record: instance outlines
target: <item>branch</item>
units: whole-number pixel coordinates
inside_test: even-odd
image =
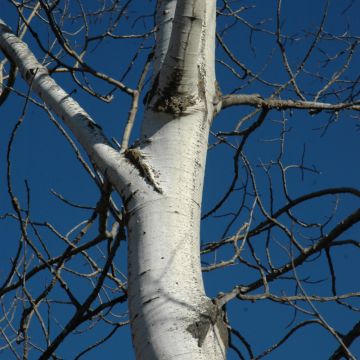
[[[350,347],[350,346],[353,342],[355,340],[359,337],[360,337],[360,322],[359,320],[349,332],[341,337],[343,342],[346,347]],[[339,360],[346,356],[345,350],[343,346],[339,346],[338,348],[329,359],[330,360]]]
[[[35,57],[26,44],[14,34],[8,26],[0,19],[0,48],[8,59],[16,64],[22,76],[32,89],[56,115],[62,119],[85,150],[93,164],[107,177],[120,193],[125,189],[123,195],[130,196],[132,191],[124,185],[131,182],[138,187],[145,187],[139,176],[135,178],[131,174],[135,167],[120,153],[113,148],[103,133],[101,128],[70,95],[66,92],[49,76],[47,68],[40,64]]]
[[[5,87],[1,78],[2,76],[2,72],[8,59],[6,57],[0,64],[0,106],[4,103],[8,96],[9,96],[11,89],[15,82],[17,69],[16,68],[15,64],[11,61],[10,62],[10,69],[6,85]],[[19,37],[21,40],[24,37],[28,29],[28,25],[35,16],[40,7],[40,2],[38,2],[34,7],[31,13],[27,19],[27,22],[23,24]]]
[[[51,343],[48,347],[39,358],[39,360],[44,360],[49,358],[70,332],[74,330],[81,324],[85,321],[89,319],[87,315],[89,315],[89,309],[101,290],[107,274],[109,269],[116,254],[116,251],[120,244],[120,239],[115,239],[115,242],[108,257],[93,291],[90,293],[86,299],[77,310],[73,316],[68,322],[64,328],[56,337]],[[123,295],[116,300],[124,301],[127,297]],[[100,305],[100,310],[103,307]]]
[[[15,82],[16,76],[16,67],[14,63],[10,61],[10,66],[9,75],[8,75],[6,84],[5,86],[3,73],[4,69],[4,63],[6,62],[1,62],[0,65],[0,106],[3,104],[8,97],[11,91],[11,89]]]
[[[325,110],[330,111],[351,110],[360,111],[360,104],[356,103],[339,103],[335,104],[318,102],[312,101],[291,100],[271,99],[264,99],[258,94],[232,94],[228,95],[224,95],[222,98],[222,109],[238,105],[244,105],[261,108],[274,109],[279,110],[294,109],[298,109],[311,110],[314,112],[319,112]]]
[[[330,246],[333,241],[354,225],[360,221],[360,207],[351,214],[332,229],[329,234],[320,239],[318,242],[304,249],[301,254],[284,265],[271,271],[265,276],[266,282],[272,282],[280,276],[301,265],[313,255]],[[222,306],[236,297],[242,294],[246,294],[259,288],[264,285],[263,279],[259,279],[246,286],[237,286],[231,291],[225,294],[221,294],[216,301],[218,306]]]

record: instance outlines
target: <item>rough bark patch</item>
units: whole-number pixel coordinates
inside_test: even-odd
[[[226,348],[228,345],[228,331],[225,323],[223,319],[224,315],[222,310],[220,309],[214,304],[210,300],[206,300],[203,307],[203,312],[199,313],[199,318],[187,327],[187,331],[189,331],[192,335],[192,336],[198,340],[198,346],[202,347],[205,339],[211,327],[216,327],[220,335],[221,339]]]

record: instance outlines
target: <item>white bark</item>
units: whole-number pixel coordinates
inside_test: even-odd
[[[125,157],[113,148],[103,134],[101,129],[79,104],[50,77],[46,68],[39,63],[26,44],[16,37],[0,18],[0,49],[16,64],[22,76],[27,82],[31,88],[57,116],[61,118],[84,149],[93,163],[104,174],[110,179],[119,192],[126,196],[131,196],[131,191],[126,184],[134,182],[134,186],[144,186],[140,180],[134,173],[134,168]]]
[[[46,68],[40,65],[26,45],[22,42],[0,21],[0,49],[16,63],[23,77],[44,101],[66,124],[83,147],[92,161],[109,179],[122,197],[128,214],[129,252],[129,303],[133,338],[137,359],[142,360],[181,360],[214,360],[225,359],[226,333],[221,313],[205,294],[200,265],[200,213],[209,128],[214,115],[215,85],[214,57],[216,0],[185,0],[180,2],[159,0],[157,17],[159,26],[154,68],[156,72],[153,87],[149,95],[139,147],[119,153],[111,147],[99,128],[85,111],[62,89],[48,76]]]
[[[214,114],[213,101],[215,94],[214,54],[215,1],[198,1],[195,19],[188,20],[188,5],[195,3],[183,1],[176,9],[173,27],[161,27],[157,39],[165,41],[157,44],[155,59],[165,59],[156,63],[160,73],[159,85],[154,79],[154,88],[143,123],[141,152],[149,165],[156,173],[163,195],[145,195],[143,199],[132,201],[127,210],[130,215],[129,228],[129,298],[133,339],[138,359],[192,359],[225,359],[226,331],[223,326],[220,313],[205,295],[200,266],[200,211],[209,129]],[[166,57],[164,53],[172,29],[170,44]],[[192,38],[192,45],[186,43],[185,38]],[[169,2],[159,2],[160,9],[163,4]],[[192,24],[201,18],[201,23]]]
[[[151,142],[141,150],[153,167],[159,171],[160,185],[164,192],[163,196],[145,196],[143,200],[134,200],[127,210],[130,215],[129,228],[129,297],[133,337],[138,359],[170,359],[174,358],[187,359],[221,359],[221,339],[210,330],[205,342],[190,331],[192,325],[198,324],[202,320],[201,315],[210,316],[211,303],[205,296],[200,267],[199,240],[199,233],[202,181],[207,143],[208,123],[200,111],[175,121],[169,120],[170,115],[156,114],[149,111],[146,118],[143,133],[151,138]],[[209,356],[209,348],[215,348],[212,352]]]
[[[176,0],[172,0],[162,1],[157,1],[156,18],[156,27],[159,29],[155,35],[156,39],[156,50],[154,62],[153,67],[155,75],[158,74],[163,63],[164,59],[166,55],[170,40],[172,29],[173,20],[176,6]]]
[[[198,70],[197,65],[200,47],[199,47],[205,8],[205,1],[201,0],[189,0],[185,1],[177,1],[172,25],[171,34],[165,59],[159,75],[159,91],[164,92],[176,90],[178,93],[193,96],[197,93],[198,79]]]

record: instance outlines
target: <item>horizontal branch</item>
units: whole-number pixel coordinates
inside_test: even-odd
[[[241,294],[241,293],[237,295],[239,299],[252,302],[260,300],[270,300],[274,302],[281,303],[292,303],[301,301],[305,301],[328,302],[338,301],[340,300],[352,298],[360,298],[360,292],[355,292],[353,293],[348,293],[340,295],[332,296],[306,295],[308,296],[300,295],[290,295],[292,296],[283,295],[279,296],[274,294],[269,293],[255,294],[256,295]]]
[[[292,270],[300,266],[313,255],[330,246],[333,241],[350,228],[357,223],[360,222],[360,208],[358,208],[344,220],[340,222],[326,235],[317,242],[303,250],[301,254],[294,258],[284,265],[278,268],[273,270],[264,276],[266,282],[270,282]],[[261,279],[257,280],[246,286],[236,286],[229,292],[225,294],[221,294],[216,301],[219,306],[222,306],[236,297],[247,294],[265,285],[262,277]]]
[[[260,108],[274,109],[278,110],[295,109],[311,110],[315,112],[326,111],[330,111],[351,110],[360,111],[360,104],[356,103],[337,103],[335,104],[311,101],[292,100],[272,99],[273,98],[266,99],[262,98],[259,94],[230,94],[222,96],[222,109],[228,108],[228,107],[240,105],[245,105]]]
[[[202,248],[202,254],[208,253],[214,251],[219,248],[227,244],[231,244],[235,241],[242,241],[246,235],[248,237],[253,237],[257,235],[266,230],[266,231],[273,227],[276,224],[273,220],[278,218],[282,215],[298,205],[310,200],[311,200],[325,196],[345,194],[355,196],[360,199],[360,190],[355,188],[347,187],[335,187],[320,190],[303,195],[290,201],[284,206],[279,209],[273,213],[271,217],[261,222],[248,232],[249,233],[244,234],[241,232],[233,236],[228,237],[216,242],[203,243]],[[336,245],[336,242],[333,242],[332,245]],[[341,240],[341,244],[345,243]]]

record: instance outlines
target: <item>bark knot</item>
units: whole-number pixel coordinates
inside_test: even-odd
[[[189,110],[188,109],[198,104],[200,99],[196,91],[190,91],[186,92],[180,88],[183,86],[182,81],[184,74],[181,69],[173,69],[169,79],[165,81],[163,80],[166,84],[163,88],[161,85],[161,81],[158,74],[154,79],[152,87],[143,100],[154,112],[163,112],[171,114],[178,118]]]
[[[207,299],[204,303],[200,312],[197,319],[187,327],[187,331],[191,333],[194,338],[198,340],[198,346],[202,347],[206,337],[211,328],[216,328],[225,347],[229,346],[228,345],[228,330],[226,324],[224,320],[224,311],[214,304],[211,300]]]
[[[158,175],[154,169],[149,165],[141,152],[138,148],[127,148],[124,153],[125,157],[132,163],[139,172],[141,176],[149,185],[153,187],[154,190],[160,194],[163,194],[163,191],[159,185],[156,179]]]
[[[174,115],[179,116],[185,112],[190,107],[196,105],[197,102],[194,96],[188,95],[175,95],[171,96],[163,95],[157,100],[153,107],[154,111],[170,113]]]
[[[48,71],[46,67],[42,66],[38,66],[36,67],[27,69],[24,74],[24,78],[27,82],[31,82],[37,74],[38,75],[48,75]]]

